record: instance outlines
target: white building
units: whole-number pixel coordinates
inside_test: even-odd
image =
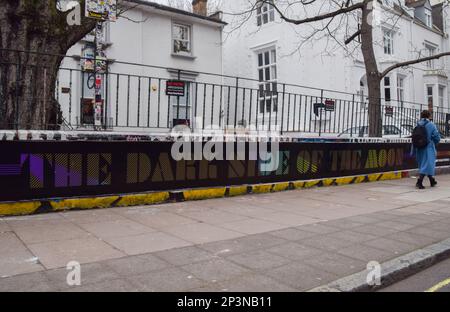
[[[142,0],[129,0],[124,2],[129,8],[116,22],[106,23],[104,28],[105,52],[108,62],[108,75],[104,75],[103,91],[102,124],[110,129],[121,130],[166,131],[178,123],[186,123],[194,127],[199,127],[194,118],[194,114],[208,120],[213,116],[220,119],[220,105],[212,106],[212,101],[208,101],[203,105],[202,98],[205,93],[208,98],[212,97],[213,88],[208,84],[221,84],[222,77],[207,75],[201,73],[222,73],[222,30],[225,25],[217,16],[207,16],[203,0],[194,1],[193,13]],[[94,35],[88,35],[68,51],[67,55],[78,57],[65,59],[60,69],[57,97],[67,124],[75,128],[91,129],[94,122],[94,111],[93,107],[95,75],[92,71],[85,70],[92,62],[83,67],[86,61],[80,57],[92,57],[94,53]],[[169,97],[165,95],[166,81],[171,79],[188,81],[184,97]]]
[[[239,16],[225,14],[224,18],[228,25],[225,29],[227,35],[224,45],[224,74],[236,76],[249,77],[259,81],[250,83],[247,87],[260,88],[258,95],[258,115],[246,114],[251,123],[269,120],[285,131],[302,132],[337,132],[356,123],[362,125],[367,124],[366,116],[356,114],[366,109],[367,84],[364,65],[358,42],[352,43],[344,50],[336,42],[342,43],[358,29],[359,17],[357,13],[348,15],[348,20],[339,25],[340,18],[336,18],[330,25],[330,29],[335,30],[336,41],[324,32],[316,33],[309,39],[315,29],[323,28],[328,21],[296,26],[282,21],[272,6],[264,3],[241,27],[237,27],[242,20]],[[378,0],[374,9],[374,43],[380,71],[397,62],[405,61],[450,50],[449,27],[449,4],[439,4],[432,6],[428,0],[400,0],[401,6],[398,0]],[[412,116],[422,109],[433,108],[435,112],[449,109],[449,91],[448,78],[450,66],[450,57],[404,68],[391,72],[384,80],[382,86],[383,105],[404,108],[403,113]],[[224,4],[224,12],[244,12],[250,2],[246,0],[233,0]],[[301,4],[286,7],[284,2],[277,2],[282,11],[292,18],[301,18],[304,13]],[[324,103],[326,98],[335,99],[333,109],[314,114],[314,103]],[[321,0],[307,6],[311,11],[307,15],[312,16],[321,9],[326,11]],[[325,90],[337,90],[345,93],[333,92]],[[317,89],[305,88],[300,86],[312,87]],[[281,98],[283,90],[285,98]]]

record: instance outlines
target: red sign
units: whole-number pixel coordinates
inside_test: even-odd
[[[185,95],[185,82],[183,81],[177,81],[171,80],[166,82],[166,95],[169,96],[177,96],[184,97]]]
[[[388,116],[392,117],[394,114],[394,108],[392,107],[386,106],[385,108],[385,112],[386,116]]]
[[[335,109],[335,101],[331,100],[325,100],[325,110],[328,111],[334,111]]]

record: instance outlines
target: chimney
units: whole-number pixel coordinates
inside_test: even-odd
[[[207,0],[194,0],[192,1],[193,13],[200,15],[207,16]]]

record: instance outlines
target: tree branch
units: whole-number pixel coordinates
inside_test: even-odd
[[[354,39],[360,35],[361,35],[361,30],[359,30],[356,32],[351,36],[347,39],[345,41],[345,45],[347,45],[351,43]]]
[[[450,52],[446,52],[442,53],[427,57],[419,58],[415,60],[407,61],[398,63],[393,65],[389,67],[381,73],[380,74],[380,78],[384,77],[392,71],[398,68],[404,67],[424,62],[432,60],[439,59],[446,56],[450,56]]]
[[[277,12],[284,21],[297,25],[318,21],[321,21],[327,19],[332,18],[339,15],[344,14],[360,9],[364,9],[364,3],[362,2],[350,5],[351,6],[343,6],[339,9],[335,11],[323,14],[308,18],[298,20],[287,17],[280,9],[279,7],[272,2],[268,0],[260,0],[260,2],[268,4],[274,7]]]

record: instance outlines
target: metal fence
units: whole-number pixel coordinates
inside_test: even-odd
[[[227,132],[273,131],[286,136],[355,137],[367,136],[368,124],[368,101],[364,95],[349,93],[285,83],[200,72],[189,69],[178,69],[116,61],[109,62],[106,73],[102,75],[104,83],[102,94],[103,101],[102,108],[101,127],[95,126],[93,108],[95,76],[93,72],[82,70],[80,64],[84,60],[77,57],[65,57],[60,69],[56,83],[55,97],[61,111],[64,130],[101,130],[116,131],[129,130],[147,132],[168,132],[176,125],[186,125],[194,131],[209,129],[220,129]],[[403,137],[408,136],[419,118],[421,110],[429,109],[428,104],[382,100],[383,135]],[[443,135],[449,136],[450,111],[446,108],[433,108],[434,121]],[[171,80],[181,80],[185,82],[185,97],[166,96],[166,83]],[[14,66],[19,73],[21,64],[17,63],[7,63],[0,61],[0,71],[4,71],[6,66]],[[35,99],[17,99],[17,105],[24,105]],[[43,81],[35,81],[37,88]]]

